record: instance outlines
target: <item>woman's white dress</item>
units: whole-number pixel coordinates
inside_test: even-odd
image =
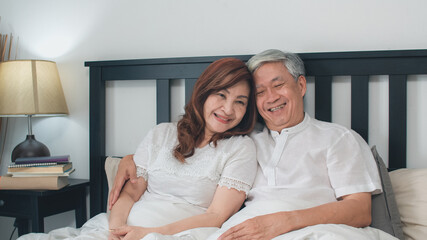
[[[204,213],[209,206],[211,202],[217,187],[222,186],[239,190],[248,193],[253,183],[257,167],[255,146],[252,140],[246,136],[234,136],[228,139],[219,140],[216,147],[210,144],[202,148],[197,148],[193,156],[186,159],[185,163],[179,162],[172,154],[174,148],[177,144],[177,134],[176,123],[162,123],[153,128],[147,135],[139,146],[134,156],[138,175],[144,177],[148,183],[147,190],[140,199],[132,207],[128,220],[128,225],[151,227],[160,226],[174,222],[178,220],[199,214]],[[108,235],[108,216],[105,212],[90,219],[79,229],[66,227],[54,230],[47,234],[28,234],[18,238],[19,240],[32,239],[106,239]]]

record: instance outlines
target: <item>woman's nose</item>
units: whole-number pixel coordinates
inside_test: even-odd
[[[224,112],[228,115],[232,114],[234,110],[233,103],[232,101],[226,101],[223,106]]]

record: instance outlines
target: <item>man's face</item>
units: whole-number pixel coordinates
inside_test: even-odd
[[[300,76],[296,82],[282,62],[272,62],[270,63],[266,63],[256,70],[253,75],[256,87],[256,102],[259,113],[263,118],[268,128],[271,130],[280,132],[282,129],[294,126],[301,122],[304,117],[303,97],[306,91],[306,80],[304,76]]]

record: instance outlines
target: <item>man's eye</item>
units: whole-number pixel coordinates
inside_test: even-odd
[[[278,88],[284,85],[284,83],[281,83],[276,85],[273,87]]]
[[[260,91],[256,93],[257,96],[261,96],[266,92],[264,91]]]

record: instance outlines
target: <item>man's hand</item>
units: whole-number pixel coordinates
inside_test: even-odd
[[[137,182],[136,169],[135,163],[134,163],[133,159],[133,155],[128,155],[124,157],[123,157],[120,162],[118,168],[111,191],[110,192],[108,205],[110,210],[117,200],[120,194],[122,188],[127,180],[130,180],[130,182],[135,183]]]
[[[253,239],[262,240],[268,240],[280,235],[277,230],[281,231],[276,227],[279,227],[274,219],[275,219],[275,215],[268,214],[267,215],[263,215],[252,218],[245,221],[229,229],[218,238],[218,240],[227,240],[246,239],[255,240]]]

